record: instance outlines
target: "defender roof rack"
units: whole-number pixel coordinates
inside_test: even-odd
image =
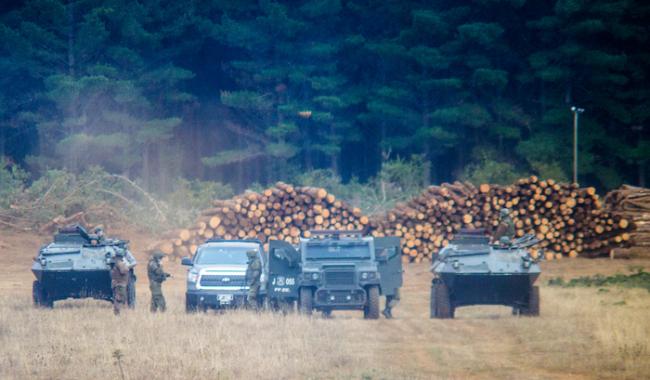
[[[340,239],[341,237],[354,238],[363,238],[363,231],[359,230],[311,230],[310,233],[312,237],[317,238],[329,238]]]

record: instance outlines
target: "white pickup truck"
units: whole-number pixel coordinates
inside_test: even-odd
[[[197,248],[196,252],[192,258],[187,257],[182,259],[182,264],[190,267],[187,276],[186,305],[186,311],[190,312],[212,308],[233,308],[245,305],[248,291],[248,281],[246,277],[247,263],[247,252],[253,250],[257,251],[263,267],[261,282],[260,296],[258,302],[262,302],[266,291],[267,262],[261,241],[253,240],[233,240],[211,239]]]

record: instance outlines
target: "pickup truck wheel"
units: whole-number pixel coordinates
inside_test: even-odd
[[[379,317],[380,302],[379,301],[379,288],[376,286],[369,286],[367,292],[367,309],[364,315],[366,319],[378,319]]]
[[[300,288],[300,300],[299,309],[300,313],[308,316],[312,315],[313,309],[313,292],[311,288]]]
[[[187,294],[185,300],[186,312],[189,313],[193,313],[197,311],[197,305],[193,301]]]

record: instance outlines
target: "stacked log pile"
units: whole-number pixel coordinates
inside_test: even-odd
[[[203,211],[193,227],[178,231],[177,235],[153,248],[177,257],[187,256],[195,252],[197,246],[212,238],[235,239],[258,239],[264,243],[271,239],[283,240],[296,244],[301,236],[308,237],[311,230],[327,229],[348,230],[360,230],[370,223],[368,217],[362,215],[361,210],[339,200],[323,188],[307,187],[296,187],[280,182],[262,192],[248,192],[228,200],[218,200],[213,202],[213,207]]]
[[[594,188],[579,188],[574,185],[557,183],[552,180],[542,181],[533,176],[519,181],[510,186],[503,186],[483,184],[477,187],[469,183],[458,182],[431,187],[405,204],[400,204],[381,218],[373,218],[372,227],[376,236],[395,235],[402,237],[403,253],[411,261],[431,260],[453,237],[462,228],[484,228],[491,233],[498,225],[500,208],[510,208],[516,228],[516,235],[533,234],[542,241],[537,248],[543,248],[547,259],[558,259],[564,256],[575,257],[581,254],[590,256],[608,254],[612,247],[626,245],[630,238],[630,223],[623,215],[610,213],[602,209],[600,200]]]
[[[359,208],[352,207],[321,188],[295,187],[281,182],[262,192],[248,192],[228,200],[215,200],[212,207],[203,211],[193,227],[178,231],[153,248],[177,257],[187,256],[194,252],[197,246],[211,238],[238,239],[258,239],[263,242],[276,238],[296,244],[301,236],[309,237],[309,230],[320,229],[366,230],[377,236],[397,235],[402,238],[404,261],[419,262],[432,259],[463,228],[483,228],[492,234],[499,224],[499,213],[502,208],[509,208],[516,227],[516,235],[533,234],[542,241],[537,247],[544,250],[547,259],[558,259],[565,257],[608,255],[613,247],[627,247],[631,242],[632,219],[626,214],[605,209],[594,188],[580,188],[575,185],[558,183],[551,180],[543,181],[534,176],[520,180],[509,186],[483,184],[479,186],[458,182],[429,187],[418,196],[382,215],[376,215],[370,219],[362,214]]]
[[[617,248],[611,252],[611,257],[650,257],[650,189],[625,185],[607,194],[605,198],[605,205],[607,210],[623,219],[630,220],[634,228],[630,233],[630,243],[628,247]]]

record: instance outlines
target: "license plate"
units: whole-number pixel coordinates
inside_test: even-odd
[[[220,304],[230,304],[233,300],[233,295],[231,294],[226,294],[222,295],[218,295],[217,297]]]

